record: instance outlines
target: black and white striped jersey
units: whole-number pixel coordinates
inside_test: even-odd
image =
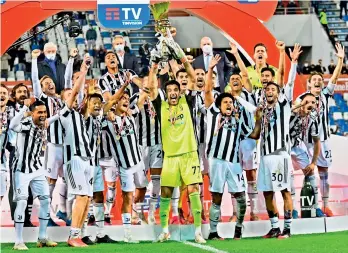
[[[318,118],[316,112],[313,114],[302,117],[297,113],[292,112],[291,114],[290,121],[290,135],[292,147],[295,147],[299,145],[302,141],[305,143],[312,143],[313,141],[313,137],[318,137],[319,135],[319,126],[317,118]]]
[[[278,150],[283,149],[290,153],[290,131],[289,126],[291,114],[291,102],[288,101],[285,96],[280,96],[277,102],[274,107],[270,108],[266,107],[263,112],[262,124],[261,143],[261,154],[266,155],[270,154]]]
[[[113,95],[114,95],[119,88],[124,84],[127,78],[126,73],[128,71],[130,72],[132,76],[137,76],[136,73],[132,70],[129,69],[125,70],[119,70],[119,72],[115,74],[112,74],[108,72],[102,76],[100,78],[98,82],[100,88],[103,94],[106,92],[110,92],[112,96]]]
[[[329,111],[329,98],[333,96],[334,90],[334,84],[330,83],[322,90],[320,95],[316,97],[317,105],[317,110],[316,108],[317,113],[319,116],[319,132],[320,140],[323,141],[327,140],[330,136],[330,132]],[[303,97],[307,93],[309,93],[309,90],[308,92],[301,94],[297,99],[298,102],[301,102]],[[309,139],[309,143],[313,143],[313,139]]]
[[[9,105],[9,110],[12,115],[12,118],[17,115],[20,111],[22,108],[23,110],[24,105],[21,105],[17,103],[12,103],[14,104]],[[16,140],[17,142],[16,136],[17,138],[17,133],[12,130],[13,129],[8,129],[8,142],[12,147],[16,146]],[[10,121],[9,125],[11,123]]]
[[[233,163],[239,163],[239,146],[242,136],[247,137],[252,133],[252,129],[248,127],[242,117],[239,115],[234,114],[230,117],[224,117],[220,112],[219,108],[213,103],[207,110],[207,144],[206,151],[207,157],[221,159]]]
[[[138,131],[139,144],[142,146],[152,146],[156,145],[161,144],[161,133],[160,122],[154,107],[150,99],[147,99],[144,104],[144,107],[140,111],[140,112],[136,118],[136,123]],[[135,93],[130,99],[130,108],[134,110],[139,98],[140,93]],[[162,89],[158,89],[158,93],[162,100],[165,100],[165,95]]]
[[[102,117],[101,116],[95,117],[91,115],[87,117],[86,122],[86,126],[87,132],[89,139],[89,146],[92,153],[93,158],[90,161],[90,165],[96,167],[94,166],[99,166],[99,154],[98,156],[99,147],[101,143],[102,122],[104,121]]]
[[[8,140],[8,133],[10,121],[14,116],[14,111],[13,107],[5,106],[5,108],[4,112],[0,112],[0,164],[5,164],[6,162],[5,151]]]
[[[43,93],[42,92],[40,96],[39,97],[40,100],[44,102],[47,109],[47,118],[49,118],[57,114],[60,109],[64,106],[63,102],[59,99],[54,97],[50,97]],[[54,144],[63,144],[64,132],[61,122],[59,120],[55,122],[47,129],[47,141]]]
[[[257,106],[255,95],[256,94],[248,92],[245,88],[242,88],[242,93],[241,91],[240,97],[244,99],[246,101],[255,106]],[[254,115],[246,110],[242,110],[242,115],[244,118],[245,123],[248,127],[253,129],[255,125]]]
[[[44,127],[40,128],[34,124],[31,117],[24,119],[23,118],[24,113],[29,109],[25,106],[11,121],[10,127],[13,131],[17,133],[17,138],[15,148],[16,148],[15,155],[15,159],[13,165],[13,171],[19,171],[23,173],[32,173],[42,168],[42,164],[40,160],[40,155],[44,142],[46,141],[47,131]],[[58,114],[54,117],[48,118],[49,124],[59,119]]]
[[[135,117],[139,114],[139,110],[136,105],[132,116],[120,116],[116,115],[116,118],[114,122],[107,121],[106,131],[110,137],[113,148],[114,153],[113,155],[115,160],[121,167],[125,168],[129,168],[138,164],[142,159],[142,157],[139,144],[138,143],[137,130],[135,121]]]
[[[64,163],[68,163],[73,156],[78,156],[84,159],[92,159],[93,154],[90,148],[89,143],[89,139],[86,126],[85,121],[82,114],[74,110],[69,108],[66,104],[60,112],[60,119],[65,132],[64,139]]]

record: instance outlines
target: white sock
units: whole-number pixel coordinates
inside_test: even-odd
[[[111,210],[114,204],[116,193],[116,188],[108,186],[106,197],[106,201],[105,206],[106,206],[105,210],[105,214],[108,215],[111,213]]]
[[[152,185],[153,185],[152,190],[151,199],[150,197],[149,206],[149,216],[153,216],[155,211],[156,211],[156,207],[158,202],[158,199],[160,191],[160,175],[151,175]]]
[[[88,226],[88,219],[86,216],[86,219],[85,219],[81,229],[81,236],[82,238],[88,236],[87,232],[88,228],[87,230]]]
[[[95,203],[93,208],[94,212],[96,227],[97,237],[101,238],[105,236],[104,229],[104,207],[103,203]]]
[[[122,216],[122,220],[125,233],[125,235],[130,233],[131,225],[131,214],[129,213],[124,213],[120,216]]]
[[[70,231],[70,235],[69,237],[73,239],[78,238],[80,234],[81,230],[82,229],[78,228],[71,227]]]
[[[217,226],[220,219],[221,213],[221,206],[216,204],[212,203],[210,209],[209,209],[210,227],[210,231],[213,232],[217,232]]]
[[[296,205],[296,192],[294,182],[294,175],[292,172],[291,176],[290,181],[291,179],[290,183],[291,189],[291,195],[293,206],[293,210],[297,210]]]
[[[232,194],[231,197],[233,208],[233,215],[237,215],[237,202],[234,196]]]
[[[328,176],[328,172],[319,172],[320,182],[320,189],[322,197],[323,205],[324,207],[328,207],[329,197],[329,189]]]
[[[258,194],[256,181],[251,181],[249,182],[248,183],[248,189],[247,187],[248,196],[250,201],[250,205],[251,211],[253,214],[258,214],[259,211],[258,210],[257,206]]]
[[[67,186],[64,178],[63,177],[62,183],[59,189],[59,194],[60,198],[59,205],[59,210],[64,213],[68,212],[67,211]]]
[[[179,187],[175,187],[173,191],[173,192],[171,200],[172,212],[172,216],[179,216],[178,206],[180,195],[180,189]]]
[[[15,243],[22,243],[23,241],[23,232],[25,216],[25,209],[27,205],[27,200],[18,200],[16,204],[16,207],[14,215],[15,229],[16,234]]]
[[[315,175],[312,175],[308,177],[311,185],[313,187],[314,191],[314,204],[315,208],[319,208],[318,201],[318,188]]]
[[[50,198],[52,199],[53,192],[55,188],[55,184],[56,186],[55,182],[54,184],[49,184],[49,190]]]
[[[49,199],[47,195],[47,198],[45,198],[39,197],[40,204],[39,217],[39,239],[45,239],[47,236],[46,232],[47,230],[47,225],[50,218],[49,208],[50,202],[50,197]]]
[[[279,228],[279,221],[278,217],[272,217],[274,218],[270,218],[271,223],[271,227],[274,228]]]

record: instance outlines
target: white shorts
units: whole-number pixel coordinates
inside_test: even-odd
[[[90,164],[89,160],[84,160],[80,157],[74,156],[69,163],[64,165],[64,173],[65,179],[67,183],[68,189],[68,195],[79,195],[84,196],[86,195],[92,197],[93,195],[93,175],[94,169]]]
[[[310,163],[309,156],[307,150],[308,149],[304,146],[296,146],[291,149],[291,158],[294,170],[301,170],[306,168]]]
[[[1,170],[0,173],[0,196],[2,197],[6,194],[7,188],[7,172]]]
[[[116,182],[117,178],[119,174],[119,170],[116,161],[112,157],[110,158],[103,158],[99,160],[100,167],[102,168],[104,173],[106,183],[107,182]]]
[[[147,187],[148,183],[148,179],[147,179],[145,166],[143,160],[136,165],[129,168],[124,168],[120,166],[120,172],[121,188],[123,192],[132,192],[137,188],[143,188]]]
[[[242,167],[241,167],[240,163],[231,163],[224,160],[213,158],[209,158],[210,170],[210,192],[224,193],[224,187],[226,182],[228,186],[228,192],[233,193],[243,192],[246,190]]]
[[[209,168],[209,162],[206,155],[206,144],[204,143],[200,143],[199,148],[199,157],[201,170],[202,174],[209,174],[210,169]]]
[[[239,152],[239,156],[241,165],[243,169],[244,170],[248,170],[257,169],[257,145],[256,140],[248,138],[245,139],[240,142]]]
[[[163,154],[162,145],[160,144],[152,146],[140,146],[142,156],[146,170],[147,170],[150,168],[162,168],[163,162]]]
[[[290,191],[291,186],[290,185],[290,181],[291,174],[293,169],[290,156],[286,151],[275,151],[277,152],[264,156],[262,156],[258,173],[257,183],[257,187],[259,191],[274,191],[272,192],[280,191],[286,189]]]
[[[93,169],[94,173],[93,174],[93,192],[103,192],[104,190],[104,182],[102,168],[99,166],[95,166]]]
[[[329,167],[331,166],[332,162],[332,152],[329,146],[329,140],[325,140],[327,141],[322,141],[321,144],[320,151],[317,163],[317,166],[330,168]],[[308,151],[310,159],[312,159],[314,151],[314,144],[307,144]]]
[[[41,196],[49,196],[49,187],[48,182],[46,178],[42,169],[39,170],[32,173],[23,173],[19,171],[15,171],[13,175],[13,183],[14,197],[13,201],[23,200],[27,200],[28,196],[29,196],[28,189],[30,185],[30,187],[34,198]]]
[[[47,145],[45,155],[45,163],[46,177],[54,179],[58,179],[58,176],[63,178],[63,145],[59,145],[50,143],[47,143]]]

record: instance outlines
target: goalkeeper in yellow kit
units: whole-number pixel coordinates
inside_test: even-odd
[[[193,107],[193,97],[189,95],[181,95],[180,90],[180,85],[177,81],[173,80],[166,82],[163,88],[166,94],[167,100],[163,102],[158,94],[156,74],[158,69],[158,63],[161,59],[161,54],[157,51],[153,49],[151,58],[152,64],[149,76],[149,87],[151,91],[151,99],[156,111],[157,115],[160,120],[162,140],[164,155],[163,167],[161,177],[160,221],[163,230],[157,240],[161,242],[171,239],[168,228],[168,222],[171,198],[174,188],[183,185],[187,185],[191,205],[191,209],[194,217],[195,233],[195,241],[198,243],[206,243],[202,235],[201,228],[201,216],[202,208],[199,191],[199,184],[202,183],[202,178],[197,149],[197,144],[195,136],[192,117]],[[194,87],[195,78],[195,74],[193,69],[179,45],[169,36],[166,42],[173,57],[181,62],[184,66],[189,76],[188,89]]]

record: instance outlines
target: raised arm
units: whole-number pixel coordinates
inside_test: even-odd
[[[256,140],[260,138],[261,130],[261,122],[263,113],[263,109],[260,107],[258,107],[255,113],[255,120],[256,118],[255,126],[252,133],[249,136],[249,138],[253,139],[257,139]]]
[[[81,66],[80,71],[81,72],[79,77],[74,85],[73,90],[72,88],[72,93],[70,97],[67,102],[67,106],[71,109],[73,106],[75,100],[76,100],[78,93],[82,90],[85,83],[85,80],[89,67],[85,62],[89,57],[85,57],[85,58]],[[80,100],[79,102],[81,102]]]
[[[148,80],[148,87],[150,91],[150,95],[151,101],[155,100],[157,97],[159,93],[158,92],[158,82],[157,78],[158,66],[158,61],[157,63],[153,61],[150,70]],[[152,59],[152,56],[151,57]]]
[[[33,93],[36,98],[39,98],[42,93],[41,84],[40,84],[38,68],[37,62],[37,58],[40,56],[41,52],[40,50],[36,49],[32,51],[32,57],[31,74],[33,90]]]
[[[336,67],[330,79],[329,85],[330,84],[336,84],[338,78],[340,74],[342,69],[343,61],[345,54],[345,47],[340,44],[341,43],[336,43],[335,47],[336,47],[337,52],[334,54],[337,56],[338,60]],[[332,94],[334,91],[334,86],[331,87],[330,88],[328,84],[328,88]]]
[[[143,108],[146,98],[148,98],[150,94],[150,92],[148,88],[146,87],[144,87],[142,91],[140,93],[139,100],[138,98],[137,105],[140,111]]]
[[[226,51],[234,55],[235,59],[236,57],[237,64],[241,72],[241,74],[243,78],[243,83],[244,87],[248,92],[252,92],[252,85],[249,79],[248,72],[246,67],[238,52],[238,49],[236,45],[232,42],[229,43],[231,49]]]
[[[27,117],[31,115],[31,112],[29,111],[29,107],[31,103],[31,99],[25,99],[23,108],[12,118],[10,123],[9,128],[15,132],[19,132],[22,130],[21,121],[22,119]]]
[[[77,48],[74,48],[70,49],[69,58],[69,60],[66,66],[64,77],[65,83],[65,89],[70,88],[72,88],[72,84],[73,68],[74,60],[77,55],[78,51]]]
[[[283,88],[284,84],[285,65],[285,43],[281,41],[276,41],[276,45],[278,49],[280,54],[279,57],[279,66],[277,74],[277,82],[280,87]]]
[[[123,84],[119,90],[112,96],[110,98],[104,106],[104,114],[107,114],[113,106],[119,100],[123,94],[129,83],[127,82]]]
[[[217,65],[221,58],[218,54],[213,57],[212,58],[209,64],[205,87],[205,107],[208,108],[209,108],[214,101],[213,90],[214,86],[213,79],[212,74],[213,76],[213,70],[216,65]]]

